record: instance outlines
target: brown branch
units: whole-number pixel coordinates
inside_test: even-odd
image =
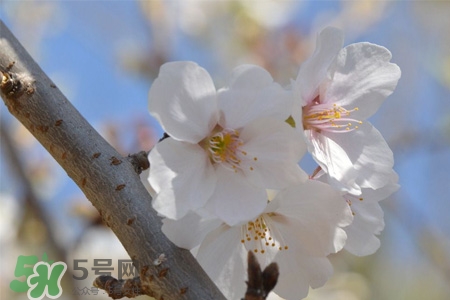
[[[153,276],[153,282],[159,286],[161,290],[153,296],[157,299],[225,299],[188,250],[178,248],[169,241],[161,231],[161,221],[151,206],[151,198],[142,183],[132,164],[108,144],[80,114],[28,54],[4,24],[0,20],[0,70],[2,74],[0,93],[8,109],[35,137],[65,170],[99,212],[105,222],[113,231],[124,246],[133,261],[141,266],[150,265],[163,252],[167,258],[165,276],[158,276],[158,270],[149,269],[149,276]],[[119,164],[113,164],[114,157],[123,161]],[[189,288],[185,294],[179,292],[184,288]]]
[[[134,169],[137,174],[141,174],[142,171],[147,169],[151,166],[150,165],[148,158],[148,152],[144,151],[140,151],[140,152],[133,154],[129,154],[127,158],[128,158],[129,162],[133,165]]]

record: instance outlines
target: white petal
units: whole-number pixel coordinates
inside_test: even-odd
[[[327,133],[328,138],[333,141],[341,147],[352,164],[354,169],[355,183],[362,188],[367,188],[378,189],[391,182],[391,174],[394,162],[393,154],[383,137],[378,130],[373,127],[368,121],[360,125],[358,129],[343,134],[337,133]]]
[[[342,47],[344,38],[341,30],[332,27],[328,27],[321,31],[317,38],[316,48],[312,56],[301,65],[296,81],[295,89],[302,102],[302,106],[314,100],[318,93],[319,86],[326,76],[328,68]]]
[[[316,288],[323,286],[331,276],[333,271],[332,266],[326,257],[314,257],[299,253],[287,250],[288,251],[280,251],[275,260],[279,266],[280,274],[277,284],[274,289],[274,292],[284,299],[302,299],[308,295],[309,287]]]
[[[269,300],[286,300],[282,298],[277,295],[276,293],[272,292],[271,292],[266,299]],[[301,298],[298,295],[299,299]]]
[[[368,43],[356,43],[348,46],[341,50],[329,70],[329,75],[330,81],[327,85],[325,94],[321,96],[321,101],[335,103],[348,109],[352,109],[357,106],[359,111],[353,112],[351,116],[357,119],[363,120],[375,113],[386,97],[390,95],[394,90],[401,75],[400,68],[395,64],[389,62],[391,58],[391,54],[386,48],[376,45]]]
[[[218,113],[216,91],[212,80],[207,71],[192,62],[173,62],[164,64],[161,68],[159,75],[152,85],[149,94],[149,111],[160,123],[164,130],[172,137],[177,140],[194,143],[198,142],[207,136],[217,123],[218,119]]]
[[[247,153],[242,163],[243,170],[248,179],[251,180],[254,185],[270,189],[280,189],[299,182],[305,181],[307,177],[306,173],[298,166],[298,162],[306,151],[306,147],[303,139],[300,134],[286,123],[275,119],[261,118],[245,126],[241,133],[240,137],[245,144],[240,148]]]
[[[335,253],[343,248],[346,238],[345,231],[341,228],[349,225],[353,219],[351,211],[342,196],[329,185],[313,180],[308,180],[306,183],[291,187],[280,192],[272,202],[278,202],[279,206],[272,219],[278,222],[277,226],[285,239],[285,243],[294,251],[299,250],[312,256],[325,256],[331,253]]]
[[[235,172],[218,165],[216,169],[217,183],[214,192],[205,208],[231,226],[235,225],[239,223],[246,222],[255,218],[264,211],[267,201],[267,195],[265,189],[256,187],[248,182],[248,179],[240,172]]]
[[[345,228],[348,237],[346,242],[345,249],[355,255],[362,256],[373,254],[380,247],[380,242],[376,235],[380,234],[384,227],[383,212],[378,202],[385,199],[398,189],[398,183],[397,185],[398,176],[393,170],[390,176],[391,182],[379,189],[375,190],[367,188],[362,190],[362,194],[358,196],[345,195],[345,198],[351,201],[351,207],[354,214],[354,220],[351,225]]]
[[[339,190],[346,191],[353,194],[360,194],[360,187],[355,183],[353,162],[350,159],[347,153],[343,148],[343,145],[334,141],[333,139],[329,138],[330,133],[328,132],[321,133],[311,130],[305,130],[305,135],[307,136],[308,148],[316,162],[321,166],[322,170],[329,175],[329,183],[337,189]],[[349,133],[344,134],[340,134],[341,137]]]
[[[273,79],[269,72],[257,65],[244,64],[234,68],[228,80],[228,87],[231,89],[261,89],[273,83]]]
[[[352,209],[354,213],[354,220],[352,224],[345,228],[348,237],[346,242],[345,249],[351,253],[358,256],[363,256],[372,254],[380,247],[380,240],[375,236],[380,234],[384,227],[383,212],[381,208],[377,202],[368,202],[355,200],[357,201],[352,201]]]
[[[140,177],[141,181],[146,189],[149,193],[152,198],[156,197],[156,192],[152,186],[150,184],[149,179],[148,181],[150,170],[150,168],[147,169],[142,171],[142,172],[140,175]]]
[[[363,194],[360,196],[362,196],[364,200],[362,201],[367,202],[377,202],[383,200],[384,200],[399,189],[398,179],[398,175],[392,169],[392,172],[390,176],[388,176],[387,183],[386,185],[380,188],[375,190],[370,188],[363,189]]]
[[[211,164],[208,157],[203,149],[197,145],[177,141],[171,138],[167,138],[156,145],[149,154],[150,168],[149,182],[157,194],[152,203],[155,210],[164,216],[173,219],[178,219],[182,217],[190,210],[194,210],[203,206],[212,194],[216,184],[216,178],[214,168]]]
[[[210,232],[221,225],[222,221],[216,218],[211,218],[203,217],[195,213],[191,212],[179,220],[163,219],[162,231],[173,243],[179,247],[190,250],[200,245],[200,244],[209,232]]]
[[[273,79],[267,71],[257,66],[245,65],[237,68],[233,74],[229,87],[219,90],[218,96],[220,109],[223,113],[223,117],[220,121],[220,125],[225,128],[239,129],[250,122],[259,117],[270,117],[285,121],[289,116],[292,110],[292,93],[284,89],[278,84],[273,82]]]
[[[198,252],[197,259],[203,268],[223,293],[226,299],[240,299],[245,293],[246,287],[245,282],[247,271],[247,251],[241,243],[241,231],[239,226],[235,227],[231,227],[223,225],[207,235]]]

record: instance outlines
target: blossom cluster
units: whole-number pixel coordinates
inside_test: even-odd
[[[340,30],[329,27],[321,31],[317,38],[316,48],[312,56],[301,65],[297,76],[287,88],[277,84],[265,69],[252,65],[242,65],[234,69],[224,87],[217,89],[207,71],[193,62],[171,62],[163,65],[149,92],[149,112],[157,119],[168,136],[157,144],[149,154],[150,167],[149,176],[154,209],[163,217],[163,233],[178,246],[192,250],[198,261],[228,299],[238,299],[245,294],[246,260],[248,250],[254,251],[263,268],[274,260],[280,267],[280,276],[274,292],[285,299],[298,299],[307,296],[309,287],[315,288],[323,286],[333,271],[327,256],[343,249],[360,256],[373,254],[381,244],[377,236],[384,228],[383,213],[378,203],[397,190],[397,175],[393,169],[393,154],[380,133],[367,120],[393,91],[401,74],[398,66],[390,62],[391,54],[386,48],[366,42],[352,44],[343,48],[343,35]],[[299,167],[299,162],[308,151],[319,165],[310,176]]]

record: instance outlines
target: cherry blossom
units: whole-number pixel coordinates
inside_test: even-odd
[[[162,230],[170,240],[180,247],[195,250],[198,261],[228,299],[240,299],[245,292],[246,267],[247,251],[252,250],[263,268],[273,261],[279,265],[280,276],[274,291],[279,295],[288,299],[300,299],[307,295],[309,287],[317,288],[325,284],[332,273],[332,267],[326,256],[343,249],[346,239],[346,234],[343,228],[352,222],[351,210],[340,194],[327,184],[312,179],[302,184],[293,186],[279,192],[260,215],[250,221],[232,227],[215,218],[191,213],[177,221],[164,219]]]
[[[328,27],[318,35],[316,49],[311,58],[301,65],[296,81],[291,82],[294,95],[294,109],[292,116],[299,131],[304,131],[309,151],[320,166],[329,175],[330,183],[340,189],[356,195],[361,194],[361,188],[379,189],[388,183],[393,164],[393,154],[381,134],[366,119],[376,112],[379,107],[395,88],[401,73],[398,65],[390,63],[391,54],[386,48],[366,42],[351,44],[342,49],[343,35],[340,30]]]
[[[149,93],[149,111],[159,122],[169,137],[157,144],[149,154],[150,165],[149,182],[155,193],[153,207],[163,216],[174,219],[183,218],[190,210],[195,211],[204,207],[228,224],[232,225],[255,217],[261,213],[267,205],[266,188],[280,189],[308,179],[297,163],[307,149],[297,132],[284,122],[289,116],[292,105],[292,94],[275,83],[269,73],[260,67],[245,64],[235,69],[229,78],[227,86],[217,91],[207,71],[192,62],[172,62],[162,66],[158,77],[154,82]]]

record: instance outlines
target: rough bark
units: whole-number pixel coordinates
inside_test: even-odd
[[[152,295],[157,299],[225,299],[188,250],[178,248],[169,241],[161,231],[161,221],[151,206],[151,198],[142,183],[132,164],[108,144],[72,105],[29,55],[3,23],[0,20],[0,69],[2,73],[1,95],[8,109],[35,137],[64,169],[68,175],[79,187],[99,212],[105,222],[113,231],[124,246],[130,256],[140,267],[149,266],[147,272],[148,284],[153,287]],[[167,260],[157,267],[151,263],[163,253]]]

